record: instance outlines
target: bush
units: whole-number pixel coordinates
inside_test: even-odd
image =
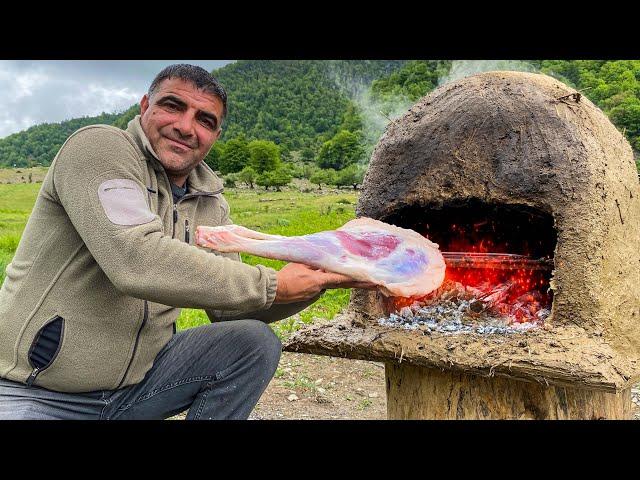
[[[354,190],[357,189],[357,186],[362,183],[364,176],[365,168],[359,165],[353,164],[346,168],[338,172],[337,171],[336,184],[338,186],[351,186]]]
[[[254,184],[256,181],[257,176],[257,172],[250,166],[246,166],[242,171],[237,174],[239,180],[245,183],[252,189],[254,188]]]
[[[306,178],[304,175],[304,165],[300,163],[284,163],[282,168],[286,168],[289,174],[294,178]]]
[[[237,173],[230,173],[225,176],[224,177],[224,187],[229,188],[235,188],[237,183],[239,180],[239,174]]]
[[[333,169],[320,169],[315,172],[308,180],[312,183],[318,185],[319,189],[321,189],[323,185],[335,185],[337,177],[336,171]]]
[[[359,161],[364,156],[364,149],[361,144],[359,135],[346,130],[341,130],[332,138],[323,144],[318,155],[318,165],[322,168],[328,169],[329,168],[339,170]]]
[[[306,178],[304,179],[310,180],[313,174],[320,170],[320,168],[316,165],[312,163],[303,163],[301,170],[302,177],[300,178]]]
[[[286,169],[282,167],[272,171],[266,171],[259,175],[256,180],[257,185],[264,186],[266,191],[270,187],[275,187],[276,191],[280,191],[282,186],[284,186],[290,183],[293,177],[288,173]]]

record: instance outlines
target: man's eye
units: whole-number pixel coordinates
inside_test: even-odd
[[[216,126],[216,123],[213,121],[209,119],[203,119],[202,122],[206,127],[212,130],[215,130]]]
[[[176,105],[172,103],[165,103],[164,106],[166,108],[169,110],[177,110],[177,105]]]

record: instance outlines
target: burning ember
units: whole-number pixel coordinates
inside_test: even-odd
[[[451,230],[443,239],[434,239],[441,244],[447,265],[445,280],[440,288],[426,296],[417,298],[389,298],[386,308],[392,314],[380,323],[401,325],[407,328],[426,328],[442,331],[476,331],[480,333],[497,333],[511,329],[520,330],[543,324],[550,313],[552,296],[548,288],[553,262],[549,256],[540,256],[545,249],[533,240],[525,238],[518,242],[500,235],[493,219],[472,223],[469,228],[459,224],[452,225]],[[496,241],[489,236],[493,231]],[[512,248],[518,254],[508,253]]]

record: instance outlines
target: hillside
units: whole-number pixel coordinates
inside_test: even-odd
[[[415,101],[433,89],[446,75],[446,79],[451,79],[453,73],[458,73],[457,77],[479,71],[483,63],[486,70],[502,69],[534,71],[549,75],[580,91],[603,111],[618,129],[623,132],[636,152],[640,150],[640,61],[632,60],[617,61],[613,60],[542,60],[538,61],[470,62],[457,61],[451,62],[423,61],[411,61],[387,77],[383,77],[373,82],[372,91],[374,97],[383,102],[388,102],[401,96]],[[637,162],[640,171],[640,158]]]
[[[289,61],[247,60],[229,64],[213,72],[227,90],[229,98],[229,111],[218,146],[221,150],[228,141],[240,138],[245,142],[258,139],[273,141],[279,146],[283,159],[294,158],[317,160],[323,145],[344,130],[355,133],[363,146],[360,163],[366,162],[372,149],[388,120],[406,110],[411,104],[449,78],[465,71],[466,62],[428,60],[412,61],[313,61],[309,60]],[[626,136],[636,151],[640,149],[640,61],[541,60],[522,62],[503,62],[506,69],[525,69],[549,74],[574,87],[599,106]],[[68,135],[78,128],[91,123],[108,123],[123,128],[140,110],[134,105],[123,113],[80,118],[57,124],[42,124],[0,140],[0,166],[24,167],[49,164]],[[479,72],[493,62],[474,62],[472,68]]]
[[[98,116],[77,118],[58,123],[47,123],[34,126],[24,131],[16,133],[0,139],[0,167],[22,167],[49,166],[60,147],[69,135],[78,129],[91,124],[112,124],[121,114],[111,114],[103,113]]]
[[[372,80],[386,75],[403,65],[404,61],[261,61],[237,61],[213,72],[227,90],[229,97],[229,111],[221,142],[243,133],[249,140],[256,139],[272,140],[285,152],[311,145],[318,146],[337,132],[349,103],[348,94],[360,85],[368,86]],[[77,129],[92,123],[108,123],[125,129],[128,121],[139,112],[139,107],[134,105],[122,114],[106,114],[96,117],[85,117],[64,122],[38,125],[0,140],[0,166],[11,166],[24,167],[36,165],[49,165],[67,136]]]
[[[229,113],[221,141],[227,140],[243,134],[249,139],[262,139],[274,141],[283,151],[298,150],[306,146],[317,145],[336,134],[349,105],[349,97],[362,85],[369,86],[373,80],[389,74],[402,66],[404,62],[396,61],[240,61],[216,70],[214,74],[224,86],[228,94]]]

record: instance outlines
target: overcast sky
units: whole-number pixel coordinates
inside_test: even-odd
[[[41,123],[56,122],[83,116],[94,116],[104,112],[110,113],[123,110],[138,102],[157,73],[166,66],[175,63],[188,63],[198,65],[210,71],[231,62],[227,60],[130,60],[114,61],[110,60],[44,61],[16,61],[0,60],[0,138]]]

